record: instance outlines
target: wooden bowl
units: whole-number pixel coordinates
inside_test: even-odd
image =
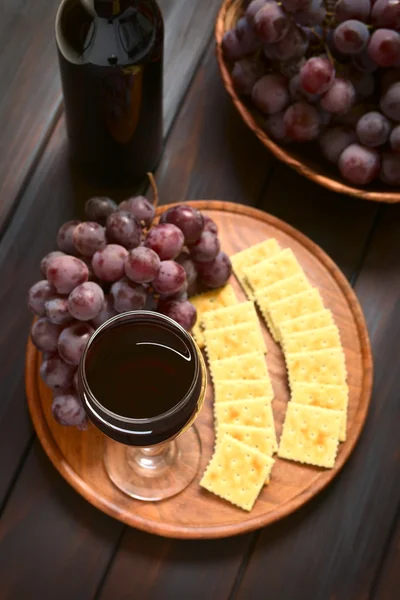
[[[250,101],[239,95],[234,88],[231,76],[231,68],[233,64],[226,60],[222,51],[221,44],[224,33],[233,28],[243,13],[243,0],[224,0],[217,18],[215,33],[217,45],[217,57],[224,85],[243,120],[259,139],[278,159],[287,164],[299,173],[320,185],[339,193],[351,195],[366,200],[389,203],[395,203],[400,202],[400,192],[395,188],[391,188],[377,181],[364,188],[357,188],[346,182],[340,175],[337,167],[322,159],[317,144],[295,144],[285,147],[278,145],[267,135],[263,128],[263,115],[253,107]]]

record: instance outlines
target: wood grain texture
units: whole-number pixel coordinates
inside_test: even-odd
[[[51,393],[38,376],[39,354],[30,342],[28,346],[26,376],[29,409],[38,436],[54,465],[73,487],[98,508],[132,526],[167,537],[190,538],[219,538],[250,531],[271,523],[296,510],[321,490],[333,479],[350,455],[359,437],[367,413],[372,384],[372,362],[367,331],[359,305],[345,277],[323,251],[300,233],[275,218],[254,209],[240,205],[216,201],[200,201],[193,204],[213,218],[218,225],[221,245],[229,255],[273,236],[282,246],[292,248],[311,283],[320,290],[326,307],[330,309],[339,328],[346,359],[349,389],[348,433],[346,442],[340,446],[334,469],[326,470],[277,459],[273,469],[272,483],[264,488],[251,513],[247,513],[205,492],[197,485],[212,455],[214,446],[212,385],[209,385],[204,407],[196,422],[202,442],[202,457],[200,471],[192,484],[178,496],[155,504],[131,500],[113,487],[105,472],[102,459],[104,451],[104,436],[91,425],[86,432],[59,426],[51,416]],[[264,326],[264,335],[268,350],[268,366],[275,392],[273,407],[278,438],[285,418],[288,395],[286,367],[280,350]],[[237,282],[232,278],[239,298],[246,299]]]
[[[399,568],[400,564],[400,517],[398,516],[384,561],[371,595],[372,600],[396,600],[398,596],[400,587],[400,572]]]
[[[268,573],[268,596],[273,600],[291,600],[301,591],[302,596],[320,600],[334,599],[349,600],[369,598],[372,584],[378,572],[400,503],[399,450],[398,424],[400,417],[399,395],[400,375],[397,367],[400,335],[400,306],[398,300],[400,293],[400,212],[398,207],[384,208],[384,211],[356,285],[355,290],[363,308],[370,334],[375,362],[375,383],[371,406],[365,428],[354,454],[333,485],[314,502],[282,522],[264,530],[260,537],[251,561],[241,582],[236,600],[245,600],[256,596]]]

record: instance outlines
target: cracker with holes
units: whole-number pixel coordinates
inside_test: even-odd
[[[347,385],[337,385],[301,382],[292,383],[291,392],[291,400],[296,403],[325,408],[332,410],[341,411],[342,415],[340,432],[339,437],[340,441],[346,441],[347,417],[349,390]]]
[[[293,252],[289,247],[272,257],[244,270],[245,276],[248,283],[253,291],[265,288],[279,281],[303,272],[302,269]]]
[[[250,353],[256,351],[266,353],[267,349],[260,328],[259,322],[255,323],[251,322],[232,326],[221,329],[211,330],[206,329],[203,334],[207,355],[210,361],[215,361],[231,357]]]
[[[335,349],[320,350],[307,353],[297,353],[289,354],[285,356],[289,378],[290,387],[297,382],[304,382],[324,384],[345,385],[347,376],[344,354],[342,348],[333,348]]]
[[[331,311],[327,309],[324,309],[315,313],[304,315],[283,323],[280,326],[281,336],[293,333],[313,330],[331,326],[335,324]]]
[[[280,247],[277,241],[271,238],[244,250],[230,257],[234,273],[249,299],[252,299],[252,291],[246,279],[245,274],[246,269],[255,265],[266,259],[268,259],[280,252]]]
[[[273,460],[267,457],[257,450],[249,447],[229,435],[225,435],[222,441],[217,448],[200,482],[201,486],[212,493],[247,511],[251,510],[270,472]]]
[[[241,442],[256,449],[265,455],[271,457],[275,449],[274,439],[269,435],[265,433],[265,429],[253,426],[247,426],[232,424],[222,424],[219,429],[219,444],[225,434],[229,435]]]
[[[265,397],[269,400],[273,400],[274,394],[270,378],[268,376],[267,378],[251,380],[216,380],[214,383],[214,399],[215,403],[221,403],[244,399],[254,399],[260,397]]]
[[[238,304],[238,301],[234,291],[231,285],[227,284],[222,288],[204,293],[200,295],[191,297],[190,301],[195,307],[197,311],[197,320],[192,332],[197,343],[200,348],[204,348],[204,339],[202,330],[200,326],[204,313],[233,305]]]
[[[253,301],[248,301],[224,308],[218,309],[214,311],[205,313],[203,316],[201,325],[203,329],[212,330],[237,325],[248,322],[259,323],[258,317]]]
[[[222,424],[249,426],[252,427],[259,427],[269,433],[265,434],[272,440],[274,451],[277,445],[274,421],[271,403],[265,397],[252,400],[244,400],[225,403],[215,405],[215,415],[217,443],[220,439],[220,428]]]
[[[340,411],[331,410],[319,407],[297,404],[291,400],[288,406],[278,453],[278,457],[308,464],[328,468],[334,467],[338,446],[342,415]]]
[[[228,358],[212,362],[209,365],[210,370],[213,381],[232,379],[230,380],[241,379],[252,380],[256,379],[269,378],[269,376],[266,361],[264,355],[260,352],[255,352],[237,357]]]
[[[281,323],[305,314],[310,314],[322,310],[324,307],[322,298],[319,292],[316,288],[311,288],[311,289],[294,295],[290,297],[271,304],[268,309],[269,317],[272,323],[274,329],[272,333],[277,341],[281,339],[280,326]]]
[[[329,327],[303,332],[298,332],[286,335],[282,335],[282,346],[285,354],[304,352],[308,352],[332,348],[341,348],[341,342],[339,332],[337,327],[334,325]]]

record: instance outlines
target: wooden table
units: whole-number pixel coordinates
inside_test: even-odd
[[[184,599],[287,600],[394,600],[400,598],[400,391],[400,206],[381,206],[337,195],[318,187],[273,160],[237,117],[220,80],[214,55],[213,24],[220,0],[161,0],[167,28],[165,79],[165,151],[155,174],[163,203],[188,199],[215,198],[247,203],[278,216],[307,234],[330,254],[352,283],[365,312],[375,357],[375,385],[369,418],[355,453],[333,484],[296,514],[257,533],[218,541],[191,542],[163,539],[127,528],[93,508],[66,484],[46,458],[35,436],[28,415],[24,390],[25,345],[31,321],[25,302],[27,288],[39,277],[39,259],[54,246],[58,226],[78,213],[87,197],[102,191],[84,184],[70,171],[54,41],[52,31],[57,1],[4,1],[1,12],[0,35],[2,50],[0,57],[0,283],[1,320],[0,337],[0,599],[19,600],[54,599],[61,600]]]

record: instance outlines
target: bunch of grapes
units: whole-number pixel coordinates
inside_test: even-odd
[[[366,185],[378,177],[388,185],[400,185],[400,0],[254,0],[244,3],[244,14],[233,29],[225,33],[222,43],[223,50],[227,59],[234,62],[231,76],[238,93],[248,96],[265,117],[264,122],[267,133],[276,141],[282,143],[318,141],[323,155],[331,162],[337,165],[343,177],[355,185]]]
[[[87,421],[85,412],[77,394],[77,368],[86,344],[96,328],[118,313],[143,309],[158,311],[172,318],[189,332],[193,327],[197,319],[196,309],[187,298],[201,290],[222,287],[230,277],[232,269],[229,257],[221,251],[217,226],[214,221],[188,205],[178,205],[163,213],[159,223],[153,225],[156,209],[144,196],[129,198],[119,205],[108,198],[91,198],[85,205],[87,221],[69,221],[60,227],[57,237],[58,250],[49,253],[41,262],[42,279],[29,289],[28,307],[38,317],[31,330],[32,342],[44,354],[40,372],[44,381],[53,391],[53,416],[61,424],[85,429]]]

